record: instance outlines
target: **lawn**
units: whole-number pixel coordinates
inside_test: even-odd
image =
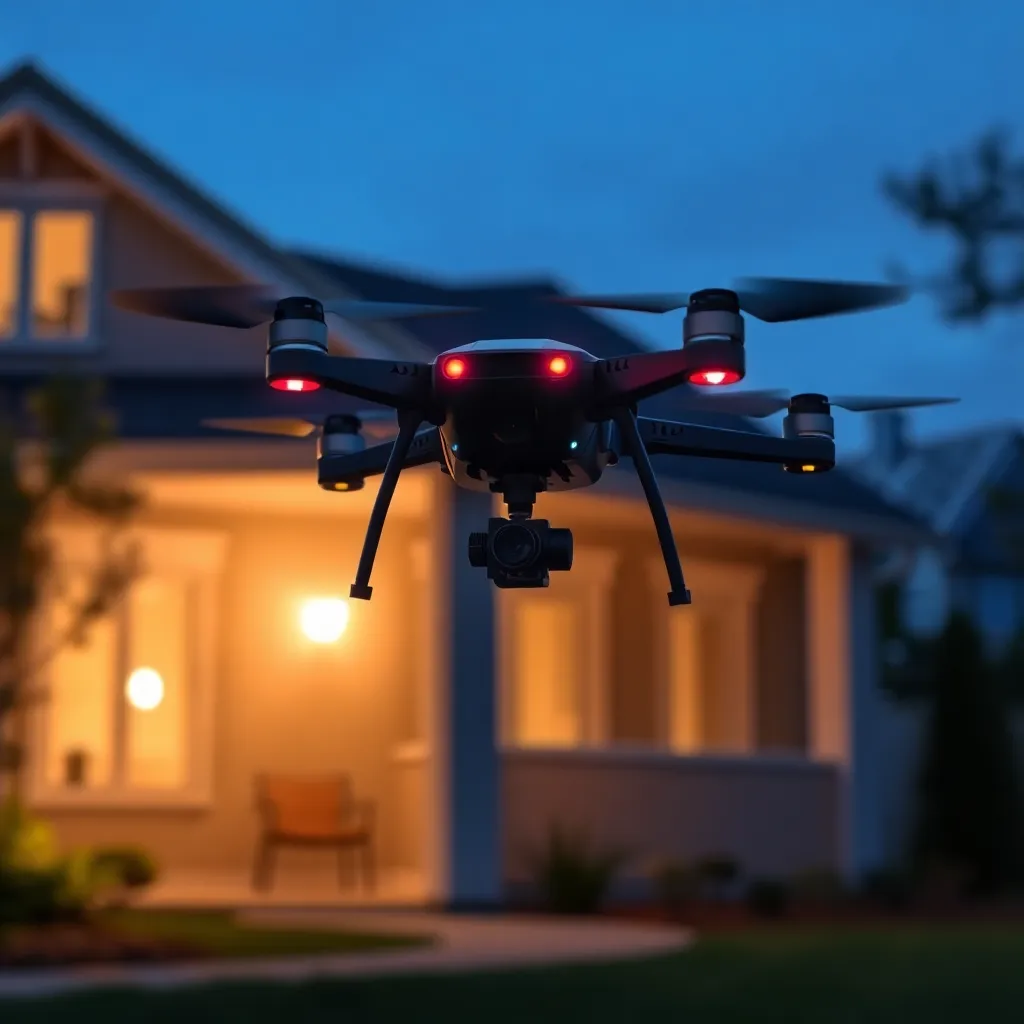
[[[111,1024],[244,1021],[257,1024],[295,1020],[307,1024],[415,1022],[419,1024],[501,1024],[585,1022],[589,1024],[619,1024],[626,1020],[688,1024],[726,1024],[756,1022],[795,1024],[940,1024],[1020,1020],[1024,999],[1024,933],[1020,929],[967,927],[958,929],[800,933],[764,932],[708,938],[687,953],[615,966],[559,968],[460,977],[392,978],[361,982],[321,982],[288,987],[257,984],[233,984],[192,991],[151,993],[112,992],[64,997],[46,1002],[3,1003],[0,1014],[4,1024],[63,1024],[93,1020]]]

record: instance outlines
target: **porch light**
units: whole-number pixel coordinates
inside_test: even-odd
[[[300,614],[300,626],[307,639],[314,643],[325,644],[336,642],[343,634],[347,628],[350,612],[348,602],[338,598],[315,598],[307,601],[303,604]]]
[[[161,676],[156,670],[146,667],[142,667],[134,670],[129,676],[126,686],[126,697],[131,706],[138,710],[145,711],[154,710],[162,703],[164,696],[164,682]]]

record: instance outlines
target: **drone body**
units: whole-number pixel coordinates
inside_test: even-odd
[[[468,307],[346,301],[323,304],[314,298],[284,297],[259,288],[172,289],[115,293],[114,304],[135,312],[245,329],[269,320],[266,377],[271,388],[298,393],[324,388],[394,409],[398,431],[395,441],[366,447],[361,426],[378,415],[328,415],[317,443],[318,484],[327,490],[359,490],[368,476],[382,475],[350,596],[369,600],[372,565],[401,470],[438,463],[461,488],[502,495],[509,518],[491,517],[487,530],[469,537],[469,560],[501,588],[546,587],[550,571],[568,571],[572,564],[572,533],[531,517],[538,493],[589,487],[624,455],[632,459],[649,505],[670,582],[669,604],[690,603],[668,515],[650,460],[651,455],[670,454],[774,463],[789,472],[820,473],[835,466],[833,404],[856,411],[942,403],[951,399],[828,399],[824,395],[750,391],[711,395],[707,390],[745,377],[744,321],[740,309],[768,322],[802,319],[891,304],[904,296],[891,286],[758,279],[739,291],[712,289],[683,296],[582,297],[548,296],[543,301],[584,307],[659,312],[685,307],[682,349],[633,353],[601,360],[580,347],[549,339],[481,341],[449,349],[428,363],[330,355],[325,311],[350,318],[393,319],[472,312]],[[637,416],[639,401],[687,384],[679,407],[757,417],[784,411],[783,437]],[[235,421],[208,421],[210,426],[302,437],[313,433],[318,425],[302,421]]]

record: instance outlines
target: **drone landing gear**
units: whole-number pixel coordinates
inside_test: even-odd
[[[683,571],[664,500],[660,492],[650,459],[640,435],[635,412],[629,408],[619,408],[614,414],[614,420],[625,442],[628,453],[632,458],[652,515],[671,588],[668,594],[669,606],[687,605],[691,603],[691,595],[685,584]]]
[[[380,486],[371,512],[364,543],[357,568],[355,581],[350,587],[351,599],[370,600],[373,592],[369,582],[387,515],[397,484],[400,473],[423,417],[420,412],[403,410],[398,413],[399,430],[384,470]]]

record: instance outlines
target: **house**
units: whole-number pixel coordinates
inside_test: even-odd
[[[283,394],[265,387],[260,334],[141,319],[108,306],[109,289],[264,280],[301,294],[465,300],[558,287],[544,280],[455,285],[278,247],[185,181],[38,68],[25,64],[0,81],[0,367],[7,387],[25,387],[67,361],[107,379],[121,441],[94,469],[132,480],[149,499],[133,528],[149,572],[84,648],[65,651],[49,670],[50,697],[33,719],[29,795],[68,843],[141,842],[155,852],[170,878],[246,880],[256,838],[252,780],[257,773],[345,773],[378,808],[380,877],[400,880],[417,899],[451,906],[490,905],[527,878],[524,856],[555,822],[585,828],[594,839],[656,857],[731,852],[752,872],[775,875],[822,864],[859,874],[884,856],[875,729],[878,716],[871,568],[875,550],[930,540],[920,520],[842,471],[806,479],[769,467],[690,459],[656,459],[695,602],[690,608],[668,609],[652,523],[627,463],[590,492],[542,497],[539,512],[576,532],[576,565],[544,591],[498,592],[466,560],[467,536],[494,513],[488,497],[457,490],[435,467],[404,473],[381,545],[371,603],[352,602],[344,635],[334,644],[313,644],[298,628],[304,601],[346,596],[375,488],[338,496],[316,489],[308,443],[231,437],[198,426],[203,417],[321,413],[354,407],[336,396]],[[640,344],[595,315],[556,306],[540,321],[525,313],[367,327],[337,324],[336,341],[350,354],[428,358],[450,345],[495,336],[552,336],[607,354],[637,351]],[[88,560],[94,540],[80,526],[58,521],[54,526],[69,562]],[[297,855],[280,870],[311,877],[320,861]],[[85,778],[67,768],[75,753],[88,755]],[[672,415],[673,398],[664,396],[644,410]]]
[[[1024,626],[1024,430],[1016,424],[990,426],[946,437],[915,442],[910,436],[908,416],[895,410],[870,416],[871,442],[868,453],[855,464],[855,471],[869,484],[928,523],[944,542],[942,549],[919,551],[900,560],[899,575],[904,583],[904,619],[909,630],[928,635],[941,627],[949,611],[955,608],[970,613],[993,651],[997,651]]]

